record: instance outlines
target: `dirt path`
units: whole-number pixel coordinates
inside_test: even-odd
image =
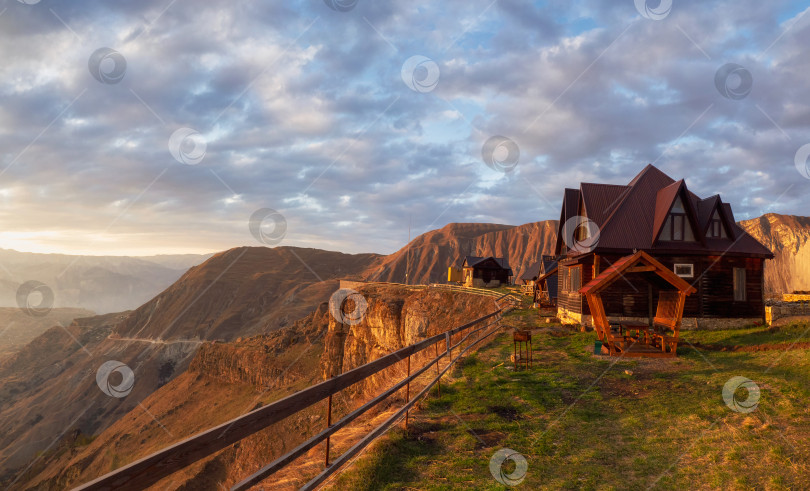
[[[168,341],[145,338],[117,337],[108,337],[108,339],[115,341],[138,342],[142,343],[157,344],[169,345],[176,344],[201,344],[207,341],[195,340],[172,340]]]

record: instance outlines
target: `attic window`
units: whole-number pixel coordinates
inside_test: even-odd
[[[660,236],[660,240],[667,241],[681,241],[692,242],[695,240],[692,228],[687,216],[680,196],[678,196],[673,204],[668,216],[663,226]]]
[[[707,232],[707,237],[714,238],[727,238],[727,235],[719,214],[719,212],[716,208],[710,220],[709,225]]]

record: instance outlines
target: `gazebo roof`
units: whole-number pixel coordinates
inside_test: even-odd
[[[636,253],[621,258],[603,271],[580,289],[579,294],[595,294],[603,290],[626,273],[654,273],[665,280],[677,289],[684,292],[688,295],[697,291],[695,287],[691,285],[644,251],[637,251]]]

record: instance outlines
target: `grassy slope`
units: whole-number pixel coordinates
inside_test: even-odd
[[[489,459],[500,448],[507,447],[522,453],[528,461],[528,474],[519,489],[598,489],[739,488],[780,489],[805,487],[810,470],[810,412],[807,408],[810,350],[742,352],[701,351],[681,346],[677,360],[617,360],[591,354],[595,333],[575,333],[551,326],[534,331],[534,368],[516,372],[508,368],[512,346],[508,334],[502,334],[454,370],[452,386],[443,385],[441,398],[432,393],[408,431],[398,428],[372,446],[364,456],[332,483],[336,489],[453,489],[463,487],[504,490],[489,473]],[[684,333],[688,341],[734,346],[807,340],[807,325],[786,327],[773,334],[761,329]],[[762,390],[758,409],[750,414],[735,413],[724,404],[721,388],[730,377],[740,375],[754,380]],[[507,325],[535,327],[534,315],[520,310],[509,317]]]

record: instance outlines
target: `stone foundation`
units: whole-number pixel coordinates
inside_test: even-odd
[[[562,307],[558,307],[557,317],[563,325],[579,325],[594,326],[590,315],[583,316],[582,314],[568,310]]]
[[[810,315],[810,303],[798,302],[794,302],[790,303],[782,303],[765,307],[766,313],[766,321],[768,325],[772,325],[776,321],[781,318],[798,316],[805,316]]]

